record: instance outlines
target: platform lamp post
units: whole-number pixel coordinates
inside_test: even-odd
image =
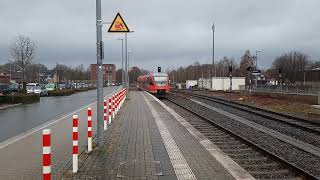
[[[254,51],[256,52],[256,59],[255,66],[255,70],[258,71],[258,53],[261,53],[263,51],[259,50]],[[257,81],[258,75],[255,75],[255,87],[257,87]]]
[[[123,67],[124,69],[124,64],[123,59],[124,61],[123,52],[123,43],[124,39],[123,38],[119,38],[116,40],[121,40],[122,47],[121,45],[122,49],[121,53],[122,51],[121,56],[122,62],[121,60],[122,68],[122,86],[124,86],[124,79],[125,81],[124,76],[124,72],[125,74]]]
[[[214,66],[215,66],[214,57],[214,40],[215,26],[214,22],[213,20],[212,29],[212,34],[213,32],[212,36],[213,40],[212,38],[212,68],[214,72],[211,72],[215,74],[213,75],[216,76],[216,72]]]
[[[130,51],[129,50],[127,55],[128,61],[127,60],[128,65],[127,63],[128,69],[128,73],[127,71],[128,75],[128,86],[130,82],[129,72],[130,66],[129,61],[130,63],[129,59],[130,60],[129,58],[131,53],[132,55],[133,51],[131,50]]]
[[[126,60],[125,65],[125,79],[127,91],[129,90],[129,83],[127,82],[129,82],[128,78],[129,80],[128,73],[128,39],[127,34],[129,33],[125,33],[125,62]],[[130,31],[130,33],[132,33],[135,31]]]

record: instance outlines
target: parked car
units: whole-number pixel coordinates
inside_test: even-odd
[[[60,90],[65,89],[66,89],[66,84],[59,84],[59,88]]]
[[[46,87],[42,86],[37,86],[33,88],[35,94],[38,94],[40,96],[48,96],[48,89],[47,91]]]
[[[17,83],[13,83],[15,84],[11,84],[10,87],[11,91],[14,92],[19,91],[20,87],[19,89],[19,84]]]
[[[6,95],[11,93],[11,90],[9,85],[5,84],[0,84],[0,95]]]
[[[27,93],[34,93],[34,88],[38,86],[41,86],[37,83],[29,83],[26,85]]]
[[[65,84],[65,89],[75,89],[75,87],[71,84]]]
[[[46,85],[45,88],[49,91],[53,91],[57,89],[57,84],[55,83],[50,83]]]

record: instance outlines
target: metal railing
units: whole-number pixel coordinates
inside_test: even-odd
[[[257,92],[267,92],[276,93],[291,94],[310,95],[318,96],[320,92],[320,86],[318,85],[258,85],[257,87],[251,86],[252,87],[248,86],[247,85],[245,89],[248,91]]]

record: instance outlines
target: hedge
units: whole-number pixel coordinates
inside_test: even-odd
[[[14,95],[10,95],[0,96],[0,103],[13,104],[22,103],[26,104],[27,103],[32,103],[40,101],[40,97],[38,95],[32,94],[28,94],[16,93],[12,94]]]
[[[53,91],[49,91],[48,94],[48,96],[66,96],[71,95],[75,93],[75,90],[73,89],[63,89],[65,90],[60,90],[56,91],[58,90]]]
[[[96,88],[82,88],[80,89],[66,89],[53,91],[49,91],[48,94],[50,96],[68,96],[79,92],[83,92],[95,89]]]

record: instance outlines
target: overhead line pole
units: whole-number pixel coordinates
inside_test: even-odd
[[[128,79],[128,58],[127,43],[127,33],[125,33],[125,79],[126,85],[125,85],[128,91],[129,86]]]
[[[97,146],[101,148],[103,144],[102,140],[103,126],[103,70],[102,66],[103,62],[103,47],[102,34],[102,30],[103,22],[101,18],[101,0],[96,0],[96,33],[97,43],[96,41],[97,49]]]
[[[121,39],[122,47],[122,87],[124,84],[124,68],[123,70],[124,66],[124,61],[123,52],[124,54],[123,49],[123,39]]]
[[[215,66],[214,57],[214,39],[215,27],[214,22],[213,20],[212,31],[213,35],[212,38],[213,36],[212,43],[212,65],[214,73],[215,78],[216,76],[216,72],[214,66]]]

